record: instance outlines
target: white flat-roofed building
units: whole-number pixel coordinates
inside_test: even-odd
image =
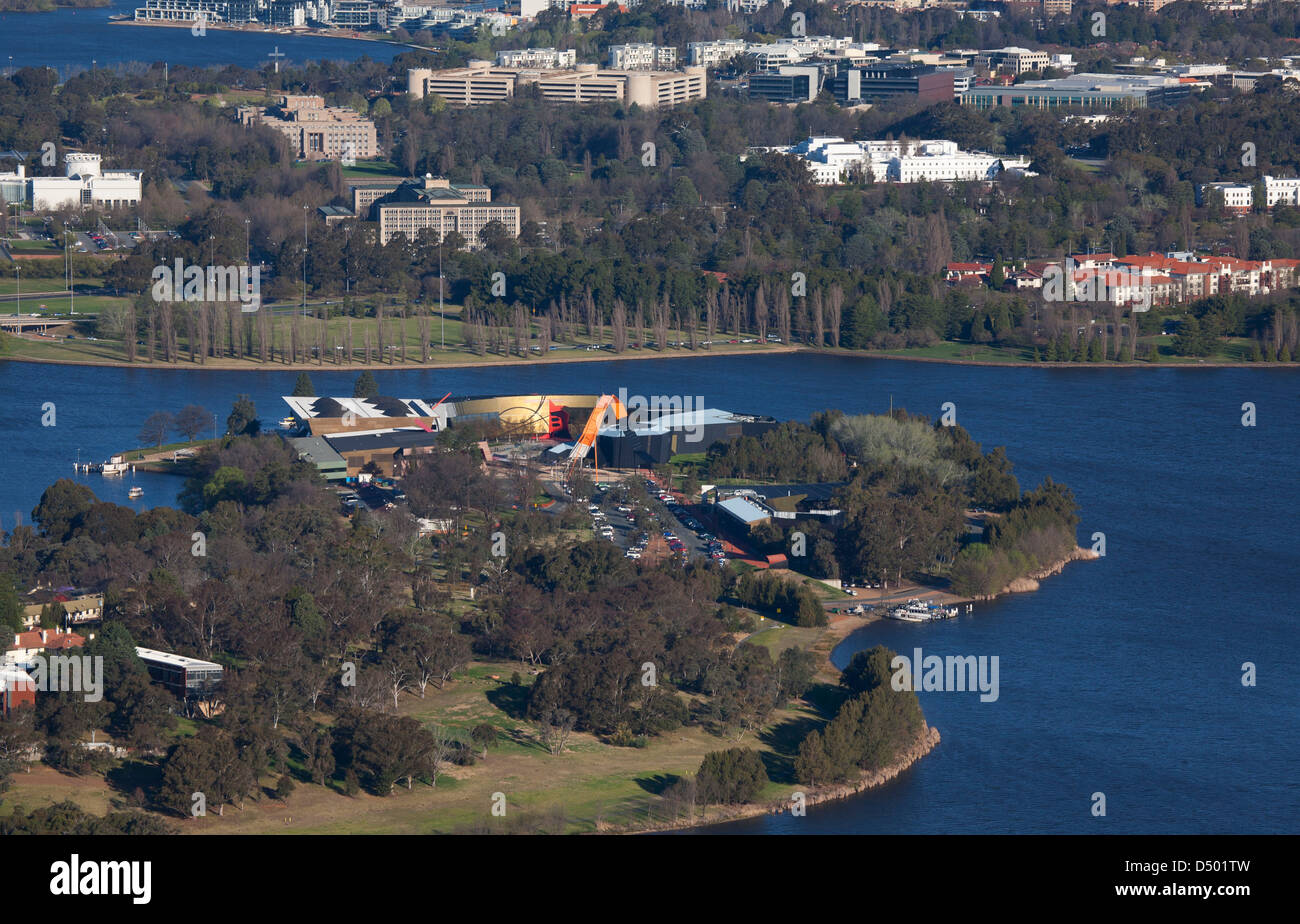
[[[40,210],[54,210],[62,208],[116,208],[137,206],[141,197],[141,171],[125,170],[107,171],[101,169],[101,155],[86,153],[70,153],[65,156],[65,177],[31,177],[30,182],[30,195],[33,208]]]
[[[743,496],[734,496],[718,502],[715,506],[718,510],[745,527],[749,528],[768,521],[772,518],[772,510],[756,501]]]
[[[140,647],[135,648],[136,655],[144,662],[152,679],[166,687],[181,698],[204,696],[216,689],[223,679],[224,669],[221,664],[167,652]]]
[[[1230,182],[1218,182],[1205,184],[1200,187],[1202,205],[1209,204],[1210,196],[1216,191],[1221,194],[1224,207],[1230,210],[1240,212],[1248,212],[1253,206],[1254,187],[1250,184]]]
[[[1042,69],[1048,65],[1050,58],[1048,53],[1015,46],[981,52],[981,56],[986,62],[990,70],[1002,70],[1017,75],[1030,71]]]
[[[892,141],[848,141],[839,137],[820,136],[809,138],[793,147],[767,149],[797,157],[804,162],[818,184],[829,185],[864,180],[899,183],[985,181],[994,179],[1004,168],[1003,159],[995,155],[961,151],[956,142],[944,140]],[[1028,166],[1022,159],[1010,162],[1019,169]]]
[[[746,53],[750,44],[740,39],[725,39],[715,41],[693,42],[687,44],[687,63],[696,66],[715,67],[728,62]]]
[[[608,49],[609,68],[616,70],[671,70],[677,66],[677,48],[672,46],[659,46],[652,43],[632,43],[620,45],[611,45]]]
[[[576,51],[571,49],[562,51],[552,47],[546,48],[519,49],[498,51],[496,57],[497,67],[543,68],[554,69],[576,67]]]
[[[134,10],[134,19],[138,21],[167,22],[194,22],[200,19],[209,24],[227,22],[229,3],[224,0],[145,0],[145,5]]]
[[[1265,176],[1263,180],[1266,194],[1266,206],[1270,209],[1277,205],[1300,206],[1300,178],[1288,178]]]

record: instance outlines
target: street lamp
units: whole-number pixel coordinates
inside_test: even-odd
[[[246,266],[251,265],[251,220],[246,218],[244,222],[246,229]]]
[[[442,265],[443,245],[444,235],[440,226],[439,257],[439,305],[441,336],[441,350],[445,353],[445,313],[443,301],[443,278]],[[462,315],[462,322],[466,319]]]
[[[17,305],[16,309],[18,317],[21,317],[21,266],[15,263],[15,271],[17,279]],[[22,330],[20,326],[18,330]]]
[[[308,247],[308,215],[309,205],[303,204],[304,220],[304,236],[303,259],[303,289],[302,312],[303,316],[306,316],[307,271]]]

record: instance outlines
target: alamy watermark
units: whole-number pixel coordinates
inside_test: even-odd
[[[239,301],[243,312],[249,313],[257,311],[261,303],[260,280],[260,266],[250,266],[246,264],[201,266],[196,264],[186,265],[181,258],[177,258],[172,266],[162,264],[155,267],[151,275],[153,282],[151,294],[155,302],[224,302]]]
[[[894,691],[931,692],[981,692],[980,702],[995,702],[999,697],[999,656],[950,655],[945,658],[937,655],[924,656],[920,647],[914,649],[912,658],[897,654],[889,664],[894,671],[891,677],[891,686]]]

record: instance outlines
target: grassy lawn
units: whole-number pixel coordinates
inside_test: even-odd
[[[10,338],[6,355],[12,358],[57,359],[72,362],[126,361],[122,341],[86,341],[79,332],[74,340],[60,342]],[[477,362],[501,365],[528,361],[516,355],[504,356],[489,352],[480,357],[463,347],[463,329],[458,307],[448,306],[445,322],[435,314],[427,319],[431,347],[430,364]],[[363,345],[367,330],[378,347],[376,319],[335,317],[324,321],[309,317],[302,320],[306,343],[318,343],[320,327],[324,324],[326,347],[326,367],[336,365],[332,356],[334,341],[344,342],[346,331],[351,324],[353,345],[353,364],[364,362]],[[402,366],[400,345],[406,344],[406,365],[421,364],[419,321],[415,318],[384,318],[386,347],[385,358],[381,359],[376,348],[372,353],[372,363]],[[589,351],[582,349],[561,349],[548,352],[550,359],[612,360],[620,357],[610,351]],[[232,359],[227,357],[211,362],[225,368],[259,368],[271,364],[283,364],[278,353],[266,364],[257,359]],[[276,344],[288,342],[293,313],[275,313],[271,307]],[[623,356],[656,356],[707,355],[708,351],[671,347],[660,353],[654,350],[630,350]],[[95,311],[116,299],[80,296],[75,299],[78,314]],[[44,303],[48,312],[68,312],[67,298],[51,298],[34,302],[30,312],[38,311],[37,305]],[[713,354],[770,349],[759,343],[712,349]],[[180,337],[180,367],[190,366],[186,338]],[[142,346],[138,348],[137,363],[147,364]],[[304,368],[323,365],[314,356]],[[439,350],[445,331],[446,353]],[[579,347],[591,342],[578,337]],[[30,313],[24,297],[23,314]],[[529,358],[540,358],[535,351]]]
[[[22,291],[25,299],[28,293],[65,291],[63,276],[49,277],[34,277],[24,275],[22,279]],[[18,292],[18,281],[11,267],[0,269],[0,295],[12,295]],[[78,277],[73,281],[79,291],[97,289],[101,286],[101,280],[95,277]]]
[[[137,461],[148,455],[190,448],[198,448],[219,441],[215,439],[200,439],[193,442],[180,442],[165,444],[159,447],[149,447],[130,450],[124,453],[126,461]]]
[[[405,177],[404,172],[397,165],[381,160],[359,161],[352,166],[340,168],[344,177]]]
[[[947,341],[943,341],[926,347],[917,347],[892,350],[869,351],[882,355],[910,356],[935,359],[992,362],[1023,362],[1032,361],[1033,355],[1032,350],[1010,347],[1003,347]]]
[[[368,161],[357,161],[353,166],[341,167],[341,173],[346,178],[370,178],[405,177],[405,173],[396,165],[383,160],[370,160]],[[321,165],[316,162],[296,162],[294,168],[314,168]]]
[[[62,253],[63,248],[59,245],[49,241],[35,240],[10,240],[7,245],[12,252],[25,254],[38,253]]]
[[[534,726],[522,717],[531,675],[517,662],[475,662],[441,690],[429,685],[423,698],[411,693],[402,698],[399,712],[425,724],[444,726],[465,739],[476,724],[490,724],[498,730],[498,743],[474,767],[449,767],[433,786],[417,781],[410,791],[400,786],[389,796],[343,796],[335,786],[309,785],[291,760],[300,785],[285,802],[271,797],[276,777],[261,779],[261,791],[239,808],[227,807],[223,817],[212,812],[200,819],[170,818],[185,833],[441,833],[471,830],[543,830],[568,833],[589,832],[609,826],[638,826],[670,820],[669,808],[660,793],[678,777],[695,773],[707,752],[740,746],[759,749],[771,780],[759,798],[778,800],[798,788],[793,776],[793,759],[799,737],[821,720],[818,712],[804,702],[773,714],[766,728],[734,738],[714,736],[697,727],[685,727],[649,740],[644,748],[611,746],[590,735],[574,733],[563,754],[553,755],[541,744]],[[76,779],[35,764],[31,774],[16,773],[4,804],[9,812],[15,804],[30,809],[68,798],[101,815],[126,796],[96,775]],[[825,630],[787,627],[762,631],[750,640],[777,654],[791,645],[816,646]],[[506,817],[494,817],[491,811],[497,792],[505,796]],[[195,723],[186,719],[176,735],[192,735]],[[509,682],[515,670],[523,675],[520,688]]]

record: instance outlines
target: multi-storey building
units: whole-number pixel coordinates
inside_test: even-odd
[[[980,60],[992,71],[1001,71],[1016,75],[1045,68],[1049,64],[1049,53],[1013,46],[980,52]]]
[[[497,67],[532,68],[556,69],[563,68],[571,68],[576,66],[576,51],[571,49],[562,51],[555,48],[533,48],[498,51],[496,57]]]
[[[30,200],[34,209],[55,210],[62,208],[116,208],[137,206],[141,197],[142,171],[127,170],[107,171],[101,169],[101,155],[87,153],[70,153],[65,156],[65,177],[32,177],[29,181]]]
[[[1177,78],[1157,75],[1124,75],[1085,73],[1059,79],[1028,81],[1010,86],[975,86],[961,96],[961,104],[984,110],[996,106],[1024,106],[1043,109],[1072,107],[1110,109],[1127,109],[1170,105],[1189,98],[1194,88],[1181,82]]]
[[[455,231],[463,237],[469,250],[482,247],[480,234],[491,221],[500,222],[511,236],[518,236],[520,229],[520,210],[518,206],[492,202],[490,189],[484,186],[451,184],[448,180],[427,175],[423,179],[406,181],[390,192],[379,197],[370,204],[370,219],[378,223],[380,244],[386,244],[398,236],[413,242],[427,229],[438,241]]]
[[[631,43],[633,44],[612,45],[608,48],[609,68],[616,70],[671,70],[677,66],[677,49],[672,46],[658,46],[651,43]]]
[[[237,114],[242,125],[260,124],[276,130],[287,137],[296,158],[308,160],[346,160],[372,158],[379,155],[376,127],[372,121],[345,107],[326,107],[323,97],[315,96],[287,95],[282,97],[278,113],[256,107],[239,107]]]
[[[475,61],[468,67],[448,70],[412,69],[408,72],[408,92],[417,99],[435,93],[454,105],[480,105],[504,101],[515,95],[520,87],[534,83],[543,98],[554,101],[579,103],[597,101],[611,101],[648,108],[670,107],[692,100],[705,98],[707,73],[704,67],[689,67],[682,71],[648,71],[602,70],[593,64],[582,64],[571,70],[529,69],[494,67],[489,62]]]
[[[958,75],[955,71],[922,63],[885,61],[862,66],[843,69],[830,82],[831,92],[840,103],[848,105],[901,96],[913,96],[926,103],[953,101],[955,80]]]
[[[1253,206],[1254,195],[1253,188],[1250,184],[1229,182],[1218,182],[1203,185],[1199,188],[1201,204],[1206,205],[1210,203],[1213,193],[1217,192],[1222,198],[1222,204],[1226,209],[1236,212],[1249,212]]]
[[[715,41],[693,42],[687,44],[687,61],[689,65],[697,66],[714,67],[728,62],[746,53],[749,46],[743,39],[725,39]]]
[[[850,141],[837,137],[822,136],[809,138],[794,147],[769,149],[796,157],[803,161],[819,184],[830,185],[859,180],[896,183],[986,181],[992,180],[1007,167],[1023,168],[1028,165],[1022,160],[960,150],[956,142],[944,140],[892,141]]]

